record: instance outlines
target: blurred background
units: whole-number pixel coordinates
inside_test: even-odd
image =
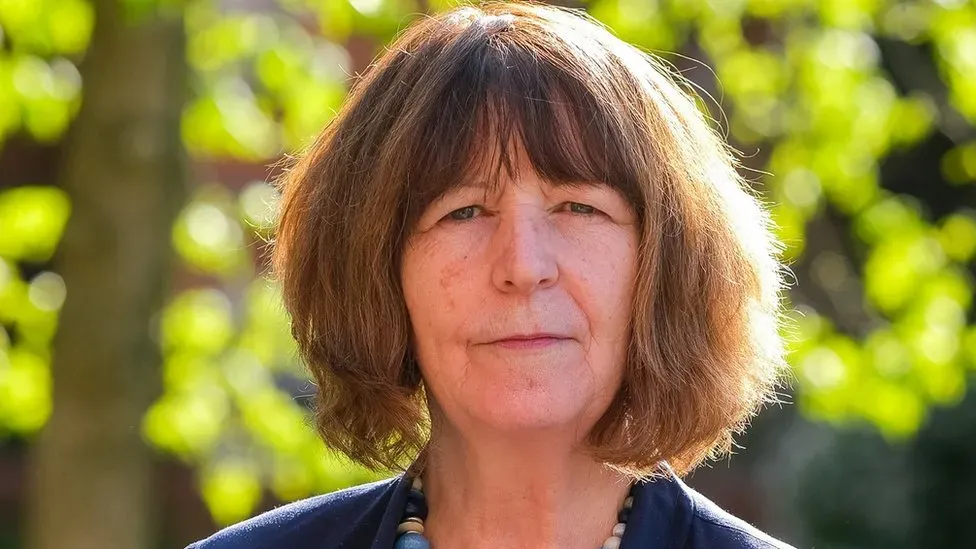
[[[350,80],[413,18],[453,6],[444,0],[0,0],[0,549],[176,549],[221,527],[285,502],[386,476],[361,470],[328,454],[309,427],[310,384],[299,362],[266,263],[276,192],[268,185],[282,156],[299,151],[341,105]],[[661,55],[702,90],[702,105],[744,156],[748,176],[771,204],[796,282],[790,291],[791,405],[767,409],[740,440],[737,455],[695,472],[690,483],[736,514],[800,548],[976,548],[976,329],[972,304],[976,230],[976,1],[964,0],[595,0],[562,4],[585,8],[626,40]]]

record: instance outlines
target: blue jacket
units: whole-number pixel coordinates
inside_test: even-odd
[[[290,503],[222,530],[208,538],[190,545],[188,549],[393,549],[396,531],[410,485],[404,474],[396,477]],[[743,521],[731,515],[672,475],[639,486],[620,549],[792,549],[790,546],[772,538]]]

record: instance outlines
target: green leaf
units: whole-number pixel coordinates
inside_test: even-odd
[[[865,243],[874,244],[894,236],[919,234],[923,229],[924,225],[918,204],[914,201],[902,196],[890,196],[873,204],[860,213],[855,220],[855,233]]]
[[[303,446],[314,442],[315,432],[306,425],[307,417],[303,410],[286,395],[269,383],[259,390],[253,389],[239,395],[237,402],[241,412],[243,421],[256,440],[277,452],[287,454],[297,453]]]
[[[916,432],[925,416],[926,408],[919,395],[904,385],[876,380],[872,380],[862,386],[859,396],[862,404],[861,409],[864,415],[880,428],[881,432],[889,438],[897,440],[909,437]]]
[[[176,250],[186,263],[204,272],[227,276],[244,273],[248,267],[246,250],[244,246],[244,234],[230,198],[214,186],[201,191],[198,197],[190,202],[179,216],[173,228],[173,243]]]
[[[180,392],[170,391],[150,408],[143,420],[143,435],[154,445],[189,460],[194,457],[205,455],[213,448],[226,428],[226,423],[229,413],[229,402],[225,392],[217,385],[210,384],[197,386]]]
[[[257,466],[241,458],[232,459],[228,458],[217,462],[203,470],[200,477],[201,493],[215,522],[221,525],[227,525],[247,518],[257,505],[261,496],[262,490]]]
[[[50,259],[60,238],[69,214],[69,203],[64,191],[51,187],[20,187],[0,192],[0,257],[18,261],[46,262]]]
[[[221,292],[215,289],[188,290],[173,300],[164,310],[162,318],[162,340],[164,348],[171,352],[176,351],[186,351],[208,356],[215,356],[224,350],[234,332],[230,300]]]
[[[27,289],[27,284],[21,279],[20,274],[15,265],[0,257],[0,324],[12,324],[19,320],[23,312],[23,307],[28,306]]]
[[[807,352],[799,364],[799,371],[803,381],[818,390],[834,389],[846,383],[849,375],[849,368],[840,355],[833,349],[828,346],[821,346]]]
[[[64,54],[73,54],[82,52],[87,48],[94,22],[94,14],[91,4],[82,0],[48,0],[49,6],[47,16],[48,31],[51,37],[51,43],[54,51]]]
[[[588,11],[592,16],[609,25],[621,39],[651,51],[673,51],[682,41],[687,30],[679,21],[667,21],[656,2],[642,2],[638,0],[596,0],[590,3]]]
[[[890,314],[894,313],[905,306],[925,279],[943,267],[945,258],[936,240],[925,235],[896,235],[886,239],[871,251],[864,268],[864,284],[868,296],[879,309]]]
[[[890,113],[889,130],[893,143],[903,146],[914,144],[927,137],[932,131],[938,112],[937,107],[932,99],[926,95],[918,94],[911,97],[898,99]]]
[[[948,151],[943,157],[941,161],[941,168],[942,174],[948,182],[955,184],[963,184],[976,182],[976,141],[960,145]]]
[[[960,263],[965,263],[972,260],[976,254],[976,212],[969,210],[948,215],[941,222],[938,237],[941,246],[949,258]]]
[[[47,359],[20,346],[15,346],[8,350],[0,350],[0,426],[20,434],[32,434],[43,426],[51,412],[51,385],[49,367]]]
[[[245,160],[258,160],[268,158],[278,152],[279,144],[277,127],[272,117],[260,107],[253,91],[243,79],[235,77],[225,77],[218,80],[206,94],[198,98],[185,112],[183,124],[183,137],[189,147],[197,153],[206,153],[217,156],[230,156]]]

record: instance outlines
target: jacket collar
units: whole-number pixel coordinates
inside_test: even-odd
[[[668,465],[664,464],[664,474],[657,478],[639,483],[627,528],[620,549],[670,549],[683,546],[690,527],[694,508],[687,488]],[[387,489],[393,491],[370,549],[391,549],[394,545],[396,532],[411,484],[405,473],[401,473]]]
[[[397,530],[405,506],[411,483],[405,472],[401,473],[387,489],[392,492],[389,502],[382,517],[381,522],[370,549],[393,549]]]
[[[694,508],[688,489],[668,464],[663,463],[663,472],[659,477],[639,483],[631,514],[620,549],[668,549],[684,547],[691,524]]]

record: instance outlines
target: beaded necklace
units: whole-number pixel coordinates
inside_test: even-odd
[[[410,492],[407,498],[403,517],[397,529],[397,538],[393,549],[431,549],[430,541],[424,536],[424,521],[427,517],[428,509],[420,477],[413,477]],[[613,528],[611,536],[606,539],[600,549],[619,549],[634,500],[636,484],[633,484],[618,514],[618,522]]]

